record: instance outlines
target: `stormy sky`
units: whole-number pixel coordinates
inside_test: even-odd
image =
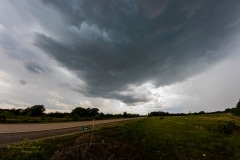
[[[240,76],[239,72],[240,64],[240,1],[236,0],[153,0],[100,0],[96,1],[84,0],[56,0],[52,1],[44,0],[33,1],[25,0],[2,0],[0,6],[0,108],[23,108],[38,104],[44,104],[48,112],[53,111],[70,111],[77,106],[86,107],[96,107],[106,113],[120,113],[124,111],[143,114],[152,111],[184,112],[215,111],[234,107],[240,97]]]

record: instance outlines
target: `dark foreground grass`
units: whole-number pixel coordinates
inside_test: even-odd
[[[4,148],[0,148],[0,160],[27,160],[38,160],[51,159],[52,154],[53,155],[60,150],[62,150],[65,148],[71,147],[74,144],[74,140],[80,136],[80,133],[76,134],[64,136],[63,136],[35,141],[32,141],[28,139],[26,139],[19,144],[15,145],[8,145]]]
[[[0,155],[1,159],[165,159],[171,159],[175,160],[180,159],[207,159],[226,160],[231,159],[233,160],[240,159],[240,140],[239,125],[240,121],[238,117],[234,117],[228,114],[220,114],[216,115],[189,116],[169,117],[160,117],[146,118],[116,125],[117,124],[93,131],[93,138],[91,141],[91,132],[87,133],[83,133],[48,139],[37,141],[39,142],[23,141],[20,145],[14,146],[9,146],[1,149]],[[230,131],[226,129],[226,124],[234,124]]]

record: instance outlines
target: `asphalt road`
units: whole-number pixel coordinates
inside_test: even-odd
[[[73,122],[59,123],[39,124],[0,124],[0,147],[2,147],[6,145],[23,141],[25,138],[32,139],[38,139],[43,138],[60,135],[68,134],[81,131],[82,130],[82,126],[92,126],[94,122],[92,121],[85,121],[83,122]],[[96,119],[94,128],[95,127],[103,126],[104,124],[115,123],[119,122],[132,120],[138,118],[128,118],[126,119],[121,119],[101,120],[97,120]]]

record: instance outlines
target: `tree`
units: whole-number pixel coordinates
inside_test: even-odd
[[[231,109],[230,108],[226,108],[224,111],[224,113],[230,113],[231,111]]]
[[[87,108],[87,109],[80,107],[76,107],[78,108],[73,109],[71,113],[72,117],[73,116],[76,114],[77,114],[81,117],[93,117],[99,114],[98,111],[100,110],[97,108]]]
[[[126,118],[127,118],[127,112],[123,112],[123,117]]]
[[[80,119],[79,115],[76,113],[75,113],[73,117],[74,122],[75,121],[79,121]]]
[[[199,115],[204,114],[206,113],[203,111],[201,111],[197,114],[201,114]]]
[[[34,105],[36,106],[32,106],[31,109],[32,114],[30,115],[35,116],[42,116],[45,111],[45,109],[44,105]]]
[[[8,113],[9,112],[5,111],[1,113],[0,114],[0,121],[6,121],[6,120]]]
[[[89,117],[93,117],[99,114],[98,111],[99,113],[99,109],[97,108],[88,108],[88,115]]]
[[[232,111],[233,114],[239,116],[240,116],[240,98],[239,101],[236,105],[236,106]]]
[[[88,115],[88,111],[84,108],[80,107],[76,107],[78,108],[73,109],[71,113],[71,114],[73,117],[76,113],[77,114],[81,117],[87,117]]]
[[[67,112],[63,113],[56,111],[57,112],[53,112],[47,113],[48,118],[49,117],[60,118],[64,118],[70,114],[71,113],[65,113]]]
[[[27,116],[30,111],[30,107],[28,107],[22,111],[22,115],[26,116],[26,114]]]
[[[166,116],[170,114],[168,112],[158,111],[159,112],[154,111],[156,112],[151,112],[149,116]]]
[[[29,108],[29,107],[25,109],[24,109],[22,114],[24,115],[37,117],[38,116],[42,116],[45,111],[45,109],[44,105],[35,105],[33,106]]]

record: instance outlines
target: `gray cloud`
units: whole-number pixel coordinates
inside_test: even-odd
[[[25,85],[27,82],[24,80],[19,80],[20,84]]]
[[[43,66],[45,65],[43,63],[42,66],[39,64],[32,62],[26,62],[25,65],[26,69],[31,72],[36,74],[47,73],[51,72],[52,71],[48,68]]]
[[[146,87],[144,84],[140,86],[133,85],[129,85],[126,89],[125,91],[115,92],[115,95],[113,92],[113,95],[116,99],[120,100],[129,105],[136,105],[140,103],[147,102],[151,100],[152,100],[151,94],[152,95],[150,90],[146,88]]]
[[[202,110],[207,111],[225,110],[227,108],[234,108],[239,99],[240,92],[238,88],[240,80],[240,76],[237,73],[240,66],[240,61],[239,46],[236,49],[237,54],[229,57],[220,62],[210,69],[203,73],[190,78],[184,82],[176,84],[169,86],[168,90],[163,91],[168,94],[172,94],[174,96],[166,96],[166,102],[165,106],[176,106],[171,108],[171,110],[181,110],[178,112],[187,112],[191,111],[198,112]]]
[[[30,107],[26,104],[21,104],[9,101],[5,100],[2,100],[2,102],[12,106],[14,106],[14,109],[16,107],[17,108],[21,108]]]
[[[117,99],[129,105],[141,104],[154,100],[149,90],[143,87],[144,83],[149,82],[156,87],[175,84],[209,69],[215,64],[230,54],[232,41],[239,31],[240,20],[239,15],[240,1],[234,0],[230,3],[222,0],[216,1],[205,1],[199,0],[195,1],[187,0],[181,1],[159,0],[132,0],[110,1],[104,0],[93,2],[87,0],[51,1],[19,1],[13,0],[4,2],[0,7],[0,47],[2,54],[7,54],[9,62],[2,61],[1,68],[14,76],[16,84],[24,84],[22,77],[28,80],[28,85],[38,84],[48,88],[56,81],[56,87],[81,93],[88,97],[102,97],[108,99]],[[10,59],[19,61],[19,63],[11,62],[13,66],[9,66]],[[20,62],[25,67],[20,70]],[[61,67],[68,70],[58,69]],[[3,16],[8,12],[8,16]],[[12,71],[17,69],[17,72]]]
[[[10,49],[12,50],[16,48],[17,44],[14,38],[10,35],[4,32],[2,34],[1,32],[0,40],[0,44],[1,48],[8,50],[9,49],[10,51]]]
[[[223,0],[217,1],[147,1],[143,0],[139,1],[130,0],[120,1],[97,1],[93,3],[87,0],[77,1],[73,0],[64,2],[59,0],[51,1],[42,0],[43,4],[58,11],[61,17],[62,24],[58,27],[64,30],[59,31],[55,37],[44,33],[35,33],[35,44],[47,54],[55,59],[63,65],[74,72],[87,83],[88,87],[85,91],[85,95],[119,99],[127,103],[132,103],[140,101],[148,101],[147,97],[136,98],[134,94],[121,95],[120,93],[127,90],[129,85],[133,84],[139,86],[145,82],[151,82],[157,86],[169,85],[184,80],[209,68],[213,64],[227,55],[222,46],[226,46],[230,43],[233,36],[238,32],[239,24],[234,22],[238,20],[240,5],[240,1],[233,1],[229,3]],[[43,68],[31,65],[26,67],[31,71],[36,73]],[[47,21],[40,24],[54,25],[55,21]],[[74,90],[82,92],[83,91],[76,88]]]

